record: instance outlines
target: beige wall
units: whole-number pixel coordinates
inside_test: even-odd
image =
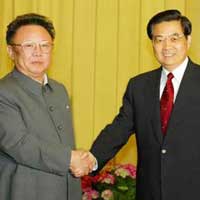
[[[199,24],[200,14],[200,7],[199,0],[92,0],[0,0],[0,75],[1,77],[13,68],[6,52],[5,37],[6,25],[17,15],[29,12],[37,12],[49,16],[53,21],[57,31],[55,45],[53,62],[48,75],[65,84],[70,94],[72,104],[77,147],[82,148],[89,148],[92,142],[103,127],[113,119],[119,108],[123,94],[129,78],[142,72],[150,70],[159,66],[155,60],[152,53],[151,44],[146,35],[146,25],[150,17],[159,11],[166,9],[179,9],[190,18],[193,24],[193,42],[190,54],[191,58],[196,62],[200,62],[200,28]],[[129,142],[118,155],[115,160],[117,162],[127,162],[136,163],[136,145],[133,136]]]

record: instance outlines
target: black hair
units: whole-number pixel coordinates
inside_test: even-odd
[[[177,20],[175,21],[180,21],[183,31],[183,32],[186,37],[191,34],[192,30],[192,25],[189,19],[185,16],[183,16],[179,10],[172,9],[170,10],[166,10],[158,13],[152,17],[149,21],[147,25],[147,32],[148,36],[152,41],[153,33],[153,26],[162,22],[168,21],[172,21]]]
[[[45,16],[34,13],[29,13],[22,15],[18,16],[7,26],[6,39],[7,44],[13,43],[12,42],[12,40],[18,29],[23,26],[28,25],[39,25],[46,29],[50,35],[52,39],[52,41],[55,37],[55,30],[52,21],[50,20],[46,17]]]

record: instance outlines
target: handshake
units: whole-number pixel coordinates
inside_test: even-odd
[[[93,171],[97,165],[97,162],[95,157],[89,151],[83,150],[72,150],[71,154],[71,158],[70,169],[72,174],[76,177],[81,177],[85,175],[87,175]]]

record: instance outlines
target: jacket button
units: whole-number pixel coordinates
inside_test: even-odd
[[[163,149],[161,150],[162,154],[166,154],[167,152],[167,150],[165,149]]]
[[[69,109],[69,105],[66,105],[66,109]]]
[[[60,132],[63,128],[62,125],[58,125],[57,127]]]
[[[49,106],[49,109],[51,112],[54,111],[54,107],[53,106]]]

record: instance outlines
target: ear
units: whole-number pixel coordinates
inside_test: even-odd
[[[187,38],[187,43],[188,49],[189,49],[191,45],[192,39],[191,35],[188,35]]]
[[[7,51],[9,56],[13,61],[14,59],[14,51],[12,46],[10,45],[7,46]]]

